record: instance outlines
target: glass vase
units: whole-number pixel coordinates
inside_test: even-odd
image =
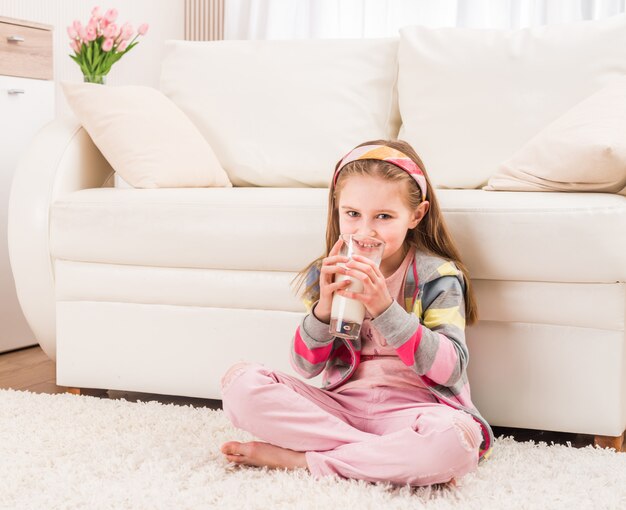
[[[84,74],[83,77],[83,81],[86,83],[92,83],[105,85],[107,76],[106,75],[96,74],[90,75]]]

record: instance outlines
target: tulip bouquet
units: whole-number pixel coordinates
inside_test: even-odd
[[[87,25],[83,26],[77,19],[67,29],[70,40],[70,46],[75,53],[69,55],[80,67],[84,77],[84,81],[103,84],[106,76],[114,63],[138,44],[137,38],[146,34],[149,25],[145,23],[139,26],[136,35],[133,26],[129,23],[117,24],[118,10],[110,9],[103,13],[101,7],[94,7],[91,13],[91,17]]]

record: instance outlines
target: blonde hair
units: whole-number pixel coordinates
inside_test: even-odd
[[[444,220],[436,194],[421,159],[408,143],[400,140],[374,140],[358,145],[384,145],[403,152],[417,164],[424,174],[427,184],[427,199],[430,203],[429,210],[416,227],[408,231],[405,240],[405,251],[411,246],[453,262],[462,273],[465,281],[464,299],[467,325],[473,325],[478,319],[477,305],[468,271],[461,260],[460,255]],[[329,191],[325,254],[314,260],[295,276],[293,283],[298,292],[305,282],[310,271],[315,267],[321,267],[322,260],[328,255],[340,234],[338,207],[339,197],[346,181],[353,175],[376,177],[401,184],[406,191],[404,198],[405,205],[412,211],[416,210],[422,200],[421,192],[416,182],[407,172],[388,162],[377,160],[359,160],[346,164],[339,174],[335,186],[331,186]],[[308,283],[302,294],[308,300],[313,302],[319,299],[319,285],[317,281]]]

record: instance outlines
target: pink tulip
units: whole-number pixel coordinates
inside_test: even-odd
[[[121,37],[126,40],[130,38],[133,34],[134,30],[131,24],[127,22],[122,26],[121,31]]]
[[[112,23],[107,26],[103,32],[104,36],[107,38],[115,38],[119,35],[120,31],[116,24]]]
[[[76,59],[83,68],[87,62],[87,49],[95,40],[100,46],[100,50],[104,52],[111,52],[113,57],[117,52],[124,53],[136,41],[138,37],[146,35],[149,28],[148,23],[142,23],[138,28],[136,34],[132,24],[127,22],[120,26],[116,21],[118,17],[118,10],[114,8],[105,11],[100,6],[94,6],[91,11],[91,17],[86,25],[82,25],[79,20],[74,20],[71,25],[67,27],[67,32],[70,39],[70,46],[76,54]],[[101,56],[97,58],[99,64],[107,64],[110,69],[110,58]],[[91,54],[96,59],[96,53]],[[85,51],[82,50],[85,44]],[[103,63],[102,58],[106,59]]]
[[[110,52],[113,47],[114,40],[111,38],[107,38],[109,39],[105,39],[104,43],[102,45],[102,50],[106,52]]]
[[[109,23],[112,23],[117,19],[118,13],[117,9],[113,8],[106,11],[105,18]]]
[[[95,40],[97,36],[97,32],[95,27],[89,26],[86,29],[86,40],[89,41],[93,41]]]
[[[96,6],[92,9],[91,14],[94,19],[99,20],[102,18],[102,11],[101,7],[97,6]]]

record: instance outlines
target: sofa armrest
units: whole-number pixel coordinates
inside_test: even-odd
[[[56,359],[56,332],[54,270],[49,248],[49,219],[50,207],[59,196],[81,189],[110,186],[113,180],[113,170],[81,125],[73,118],[65,118],[52,121],[38,132],[19,161],[12,184],[8,208],[8,240],[9,256],[18,298],[25,317],[41,347],[50,358]]]

